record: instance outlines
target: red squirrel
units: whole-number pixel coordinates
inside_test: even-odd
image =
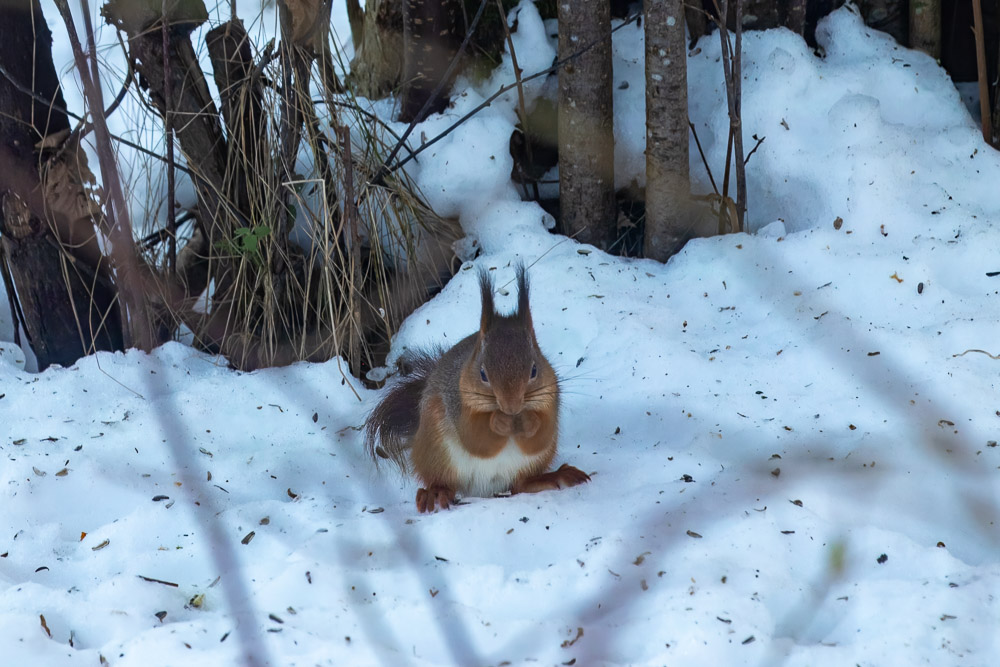
[[[367,418],[365,440],[370,455],[390,458],[404,470],[412,468],[422,485],[415,497],[419,513],[448,508],[456,502],[456,495],[489,497],[501,493],[528,493],[571,487],[591,480],[585,472],[567,464],[552,472],[546,472],[557,452],[559,388],[556,374],[538,346],[531,318],[528,283],[523,265],[516,266],[517,308],[510,316],[496,313],[493,297],[494,285],[488,270],[480,269],[479,278],[482,308],[480,328],[443,354],[416,354],[404,360],[404,378],[389,391]]]

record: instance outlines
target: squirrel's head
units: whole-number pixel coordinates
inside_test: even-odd
[[[494,286],[490,272],[480,269],[479,278],[482,303],[481,325],[477,340],[476,351],[467,368],[470,383],[476,385],[476,394],[494,396],[498,409],[509,416],[519,414],[532,400],[533,394],[544,389],[550,392],[555,390],[555,374],[538,346],[533,328],[529,300],[529,288],[523,265],[516,265],[516,279],[518,294],[517,308],[512,314],[502,315],[496,312],[493,298]]]

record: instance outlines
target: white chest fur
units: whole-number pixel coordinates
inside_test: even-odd
[[[529,455],[524,454],[511,437],[501,452],[492,458],[482,458],[474,456],[464,449],[454,437],[445,437],[442,442],[457,473],[459,485],[458,491],[463,495],[483,497],[490,497],[496,494],[508,491],[520,472],[530,467],[543,457],[544,453]]]

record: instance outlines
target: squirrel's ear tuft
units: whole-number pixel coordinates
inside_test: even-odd
[[[517,316],[519,320],[530,327],[531,319],[529,297],[529,282],[526,275],[526,271],[522,261],[518,261],[515,267],[518,296]]]
[[[489,271],[485,268],[480,268],[478,273],[481,296],[482,308],[480,333],[483,335],[489,330],[493,323],[495,312],[493,297],[493,281]]]

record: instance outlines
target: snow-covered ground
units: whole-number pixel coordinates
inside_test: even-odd
[[[100,354],[70,368],[27,374],[13,345],[0,343],[0,656],[12,665],[185,665],[239,665],[251,658],[274,665],[603,665],[994,665],[1000,652],[1000,365],[1000,323],[1000,188],[1000,159],[983,141],[944,72],[925,56],[901,48],[842,8],[820,26],[821,59],[787,30],[745,35],[744,124],[747,134],[767,137],[749,163],[750,222],[756,232],[694,241],[668,263],[619,259],[547,233],[541,208],[519,200],[508,178],[512,98],[498,103],[424,155],[411,172],[440,212],[457,215],[485,252],[474,265],[495,267],[502,284],[519,257],[531,264],[532,310],[541,346],[564,380],[560,457],[593,475],[591,483],[563,491],[498,499],[470,499],[451,511],[417,515],[412,481],[375,471],[362,452],[358,429],[379,395],[343,378],[336,361],[242,374],[176,343],[146,354]],[[642,31],[628,26],[616,34],[619,180],[642,179]],[[408,320],[394,348],[456,341],[477,327],[478,307],[474,271],[461,271],[442,293]],[[691,114],[716,174],[721,174],[726,128],[717,36],[702,40],[690,60]],[[523,49],[545,49],[549,39],[528,3],[518,17]],[[454,109],[425,123],[429,138],[502,81],[471,88]],[[709,188],[699,161],[691,159],[696,189]],[[0,337],[10,339],[9,313],[0,309]]]

